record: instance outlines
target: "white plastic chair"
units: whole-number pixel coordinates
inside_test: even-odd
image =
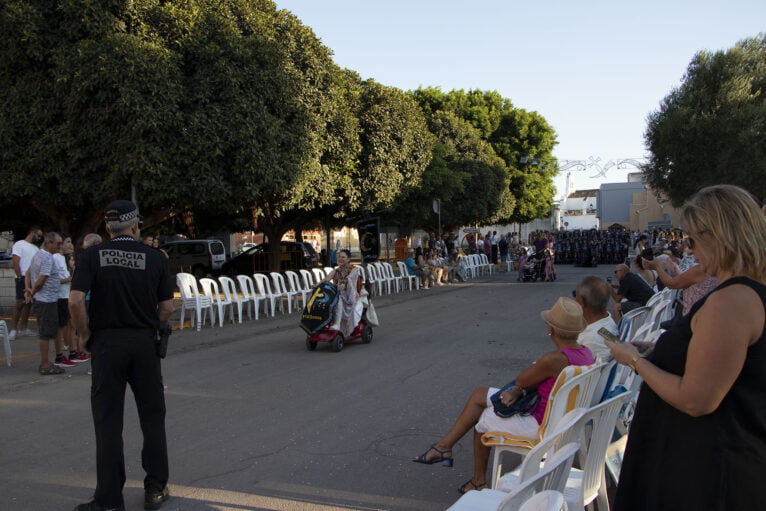
[[[496,480],[497,474],[502,474],[502,455],[506,452],[513,452],[525,457],[532,448],[554,430],[555,426],[565,414],[576,408],[589,408],[594,391],[601,373],[601,364],[594,364],[590,366],[568,366],[561,371],[551,391],[543,419],[538,429],[538,437],[533,439],[500,432],[488,432],[482,435],[481,441],[486,446],[494,447],[492,463],[493,471],[491,480]]]
[[[383,280],[380,276],[377,268],[373,264],[369,264],[365,267],[367,275],[367,281],[370,285],[370,289],[371,291],[377,288],[377,292],[373,294],[378,296],[382,296],[383,292]]]
[[[573,439],[581,442],[583,456],[580,460],[583,469],[572,469],[563,491],[569,510],[580,510],[597,499],[598,509],[608,511],[609,507],[607,497],[604,471],[606,450],[610,443],[618,415],[622,406],[630,397],[630,393],[624,393],[613,397],[587,410],[579,421],[578,434],[583,436],[579,439]],[[511,491],[524,480],[522,474],[515,472],[501,476],[498,489],[505,491]]]
[[[255,313],[255,319],[259,320],[259,302],[262,298],[257,294],[253,280],[253,279],[246,275],[238,275],[237,280],[240,286],[240,291],[247,305],[248,316],[251,320],[253,308]]]
[[[267,315],[270,303],[271,314],[272,318],[275,314],[275,311],[277,296],[273,293],[270,279],[265,274],[254,274],[253,276],[256,288],[259,295],[264,301],[264,311]],[[280,298],[279,305],[280,303],[280,309],[283,313],[283,303]]]
[[[312,268],[311,271],[315,278],[315,283],[317,284],[319,283],[326,277],[327,273],[321,268]],[[332,270],[334,269],[329,267],[327,267]]]
[[[517,474],[521,480],[526,480],[535,475],[541,468],[546,458],[561,446],[573,441],[579,441],[582,436],[582,420],[587,412],[587,408],[576,408],[563,416],[548,435],[533,447],[523,459],[521,465],[511,473]],[[489,480],[490,488],[500,489],[500,479],[503,473],[493,468],[492,479]]]
[[[409,290],[412,291],[413,289],[413,282],[415,283],[416,289],[420,289],[420,279],[415,275],[410,275],[404,262],[401,261],[397,262],[401,278],[407,280],[409,286]]]
[[[243,298],[239,295],[235,281],[228,277],[222,276],[218,278],[222,291],[226,300],[232,304],[232,310],[234,305],[237,307],[238,321],[241,325],[242,321],[243,304],[248,300]]]
[[[273,294],[280,299],[280,305],[282,297],[286,298],[288,306],[288,313],[292,314],[293,302],[297,300],[298,292],[287,287],[283,274],[272,272],[270,274],[273,284]],[[284,312],[283,307],[281,312]]]
[[[624,342],[630,342],[636,332],[644,323],[649,316],[649,314],[652,309],[646,306],[642,306],[623,314],[618,325],[618,329],[619,335]]]
[[[298,270],[303,281],[303,286],[308,289],[312,289],[315,285],[319,283],[318,281],[315,281],[315,277],[313,273],[306,269]]]
[[[476,278],[477,274],[476,255],[474,254],[469,254],[463,257],[463,261],[466,266],[466,278]]]
[[[334,271],[334,268],[325,266],[327,267],[323,267],[323,268],[325,275],[328,275]]]
[[[669,298],[655,303],[652,307],[647,319],[631,336],[631,341],[655,341],[659,334],[660,330],[659,324],[667,317],[667,310],[672,307],[672,302]]]
[[[11,368],[12,362],[12,355],[9,337],[9,333],[5,321],[0,320],[0,336],[3,342],[5,357],[7,366]]]
[[[218,282],[209,278],[203,278],[199,280],[205,295],[210,297],[218,310],[219,326],[223,328],[224,320],[224,314],[227,306],[229,308],[229,313],[230,321],[234,323],[233,305],[231,300],[226,297],[222,297],[219,289]]]
[[[381,263],[385,269],[387,277],[391,280],[395,287],[396,292],[399,293],[401,289],[403,282],[404,277],[402,274],[396,275],[395,271],[392,265],[387,262],[383,262],[385,263]]]
[[[196,321],[196,328],[199,332],[209,310],[210,313],[210,322],[212,328],[214,321],[214,314],[213,303],[211,297],[202,295],[198,290],[196,278],[192,275],[187,273],[178,273],[176,276],[176,282],[181,294],[181,300],[180,329],[184,329],[185,310],[193,310],[195,313],[190,321],[194,327]]]
[[[390,295],[392,290],[391,284],[394,279],[390,276],[389,276],[387,271],[383,264],[378,262],[367,265],[374,267],[380,280],[381,284],[386,286],[386,294]]]
[[[553,490],[547,490],[536,494],[524,503],[519,509],[519,511],[568,511],[567,504],[563,494],[561,492]]]
[[[481,267],[485,269],[490,275],[492,275],[494,267],[492,263],[489,260],[486,254],[479,254],[480,262]]]
[[[292,271],[285,271],[285,276],[287,281],[288,289],[294,291],[296,294],[296,300],[298,295],[300,296],[301,300],[302,307],[306,307],[307,297],[311,292],[311,287],[306,287],[301,281],[301,277],[296,273]]]
[[[536,494],[547,490],[562,491],[576,454],[580,448],[580,443],[573,442],[563,446],[550,456],[546,461],[543,469],[530,478],[522,482],[510,492],[498,490],[486,489],[479,491],[469,491],[450,507],[447,511],[485,511],[489,510],[506,511],[516,511],[528,500]]]

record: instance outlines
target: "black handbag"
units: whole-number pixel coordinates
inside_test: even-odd
[[[502,418],[508,418],[517,414],[524,416],[532,415],[540,402],[539,392],[535,391],[529,392],[522,396],[510,405],[506,405],[501,402],[500,397],[501,393],[511,389],[516,386],[514,380],[506,385],[490,397],[495,414]]]

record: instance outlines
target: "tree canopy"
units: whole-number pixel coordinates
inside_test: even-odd
[[[702,51],[696,54],[689,65],[680,87],[673,90],[662,102],[659,110],[649,115],[645,141],[650,154],[650,161],[643,169],[646,180],[653,189],[665,195],[677,206],[702,187],[715,184],[726,183],[742,186],[760,198],[766,197],[766,90],[766,34],[743,40],[730,49],[716,52]]]
[[[267,0],[216,1],[112,0],[79,3],[66,0],[5,0],[0,6],[0,178],[0,213],[7,222],[45,223],[76,235],[99,228],[104,205],[135,192],[139,206],[149,226],[174,217],[193,234],[204,235],[221,228],[250,226],[264,231],[275,244],[287,230],[380,210],[410,229],[436,223],[429,206],[435,197],[442,200],[445,225],[455,226],[546,215],[552,194],[551,174],[518,163],[521,154],[549,161],[556,135],[539,114],[516,108],[496,91],[420,89],[408,93],[337,67],[330,51],[298,18]]]
[[[412,94],[426,114],[429,128],[439,142],[435,145],[432,163],[425,171],[421,185],[407,187],[391,215],[399,221],[406,233],[418,225],[435,229],[437,218],[430,209],[433,199],[440,198],[442,206],[442,222],[447,229],[463,225],[530,221],[548,214],[554,193],[553,182],[556,166],[551,155],[555,142],[555,132],[538,113],[514,108],[511,102],[495,91],[455,90],[446,93],[434,87],[416,89]],[[548,164],[534,166],[520,163],[522,155]]]

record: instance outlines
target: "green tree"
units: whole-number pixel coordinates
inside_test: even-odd
[[[438,198],[442,199],[443,220],[448,227],[470,224],[481,224],[501,222],[525,222],[548,215],[554,191],[553,182],[556,167],[552,157],[552,150],[556,143],[554,131],[538,113],[513,108],[511,102],[494,91],[488,92],[478,90],[442,92],[439,88],[429,87],[415,90],[412,94],[426,114],[430,129],[439,141],[432,164],[426,172],[421,190],[408,189],[403,197],[404,204],[397,208],[397,217],[416,219],[431,227],[435,219],[430,210],[431,200],[436,197],[433,186],[426,188],[427,183],[449,183],[439,189]],[[519,162],[521,156],[528,156],[547,163],[539,166],[525,165]],[[477,185],[483,186],[482,193],[470,193]],[[498,169],[504,174],[503,183],[497,181]],[[486,179],[478,175],[482,172],[491,173]]]
[[[745,39],[726,51],[702,51],[696,54],[689,65],[681,85],[664,98],[658,111],[649,114],[645,142],[650,154],[650,161],[643,169],[646,180],[653,189],[665,195],[677,206],[702,187],[715,184],[726,183],[740,185],[759,197],[766,198],[766,86],[766,34],[753,38]]]
[[[512,215],[502,217],[502,222],[525,223],[548,216],[555,191],[553,183],[557,166],[552,152],[556,144],[555,132],[543,117],[536,112],[528,112],[522,109],[515,109],[503,113],[498,126],[490,136],[489,140],[497,155],[501,157],[509,170],[510,190],[515,200],[515,206]],[[527,157],[527,163],[522,163],[522,157]],[[535,161],[539,163],[535,165],[530,163]]]
[[[277,10],[270,0],[245,0],[233,4],[202,0],[179,3],[144,0],[87,3],[8,0],[0,12],[0,46],[6,49],[0,60],[0,88],[5,93],[0,109],[0,171],[5,184],[0,194],[5,203],[27,202],[39,218],[47,218],[75,234],[97,228],[104,205],[115,198],[128,196],[134,185],[142,212],[151,221],[185,210],[215,214],[226,212],[248,214],[249,205],[275,191],[295,189],[295,183],[316,170],[320,132],[316,109],[322,103],[330,54],[292,15]]]

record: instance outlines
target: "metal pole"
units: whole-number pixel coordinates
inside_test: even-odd
[[[440,241],[442,236],[441,233],[441,206],[440,199],[436,199],[438,203],[438,238]]]

